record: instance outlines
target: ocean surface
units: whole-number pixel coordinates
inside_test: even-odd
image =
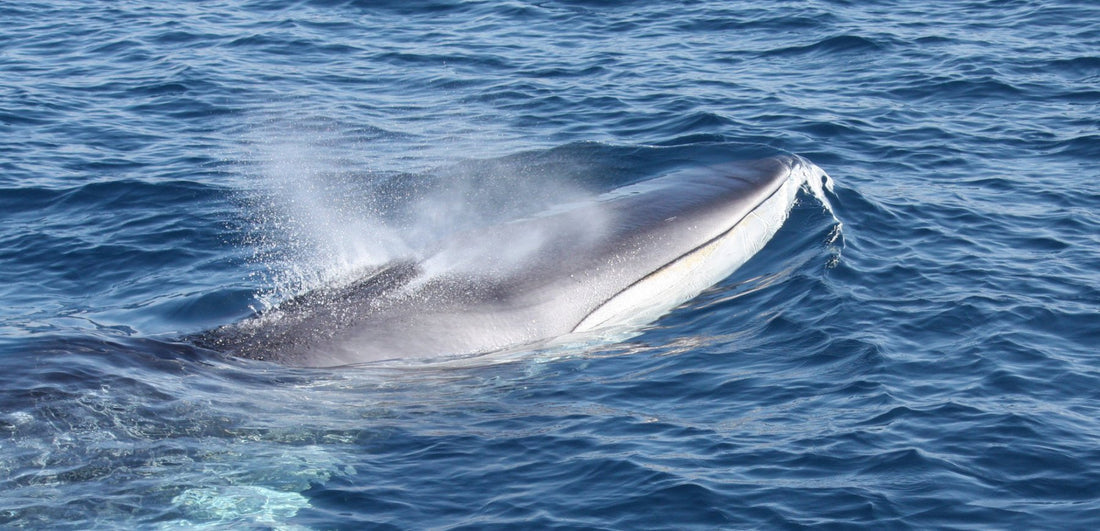
[[[13,1],[0,4],[0,528],[480,529],[485,528],[912,528],[1097,529],[1100,519],[1100,9],[1094,1],[756,2],[150,1]],[[668,168],[796,153],[825,169],[835,184],[825,203],[804,192],[774,239],[732,276],[628,338],[491,356],[311,370],[228,356],[195,346],[187,337],[245,318],[304,291],[344,280],[420,245],[549,205],[577,190],[596,194],[659,176]]]

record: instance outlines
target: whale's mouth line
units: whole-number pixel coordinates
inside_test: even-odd
[[[796,165],[787,168],[787,174],[768,195],[761,198],[749,209],[720,233],[628,285],[611,296],[581,319],[570,333],[583,333],[636,320],[629,317],[625,312],[629,311],[631,306],[641,306],[648,299],[655,299],[687,279],[708,256],[717,252],[723,243],[739,236],[747,237],[746,241],[761,240],[759,244],[753,243],[752,255],[773,235],[787,215],[787,204],[776,205],[780,193],[792,185]],[[744,223],[751,218],[757,218],[763,225],[749,235],[738,232],[745,227]],[[718,278],[709,279],[715,283],[729,275],[732,271],[719,272]],[[762,210],[768,210],[773,219],[763,218],[757,214]],[[752,182],[740,176],[731,176],[739,181]],[[698,294],[676,298],[687,300]],[[741,265],[742,261],[727,269],[735,269]],[[804,176],[795,188],[799,188],[805,180]],[[685,301],[679,300],[673,307]],[[623,307],[615,309],[617,303]],[[777,206],[782,208],[764,208]]]

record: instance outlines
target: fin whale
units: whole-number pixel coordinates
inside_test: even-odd
[[[592,200],[563,205],[536,215],[453,237],[425,257],[397,261],[363,273],[352,283],[315,289],[250,318],[203,333],[193,340],[200,346],[240,356],[300,366],[334,366],[401,358],[422,358],[481,354],[544,342],[572,334],[624,330],[647,324],[730,275],[765,245],[785,221],[800,189],[807,185],[819,192],[824,172],[800,156],[787,155],[763,159],[694,167],[610,191]]]

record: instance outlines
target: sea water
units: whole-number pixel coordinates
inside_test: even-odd
[[[1096,528],[1100,518],[1100,7],[1081,1],[778,2],[387,1],[35,2],[0,3],[0,526],[11,528],[689,528],[866,527]],[[248,316],[313,287],[336,282],[453,233],[658,176],[669,168],[797,152],[833,177],[832,214],[805,193],[771,243],[732,276],[626,340],[510,353],[503,362],[393,364],[309,370],[225,357],[180,339]]]

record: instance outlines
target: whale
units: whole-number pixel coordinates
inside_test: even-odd
[[[730,276],[772,239],[789,215],[801,190],[810,187],[824,201],[819,187],[829,179],[821,169],[796,154],[759,159],[705,164],[678,169],[583,200],[574,200],[513,220],[454,234],[421,256],[401,258],[357,272],[350,281],[319,287],[242,320],[204,333],[193,339],[200,346],[232,355],[303,367],[332,367],[390,360],[450,359],[532,347],[572,337],[610,337],[641,328]]]

